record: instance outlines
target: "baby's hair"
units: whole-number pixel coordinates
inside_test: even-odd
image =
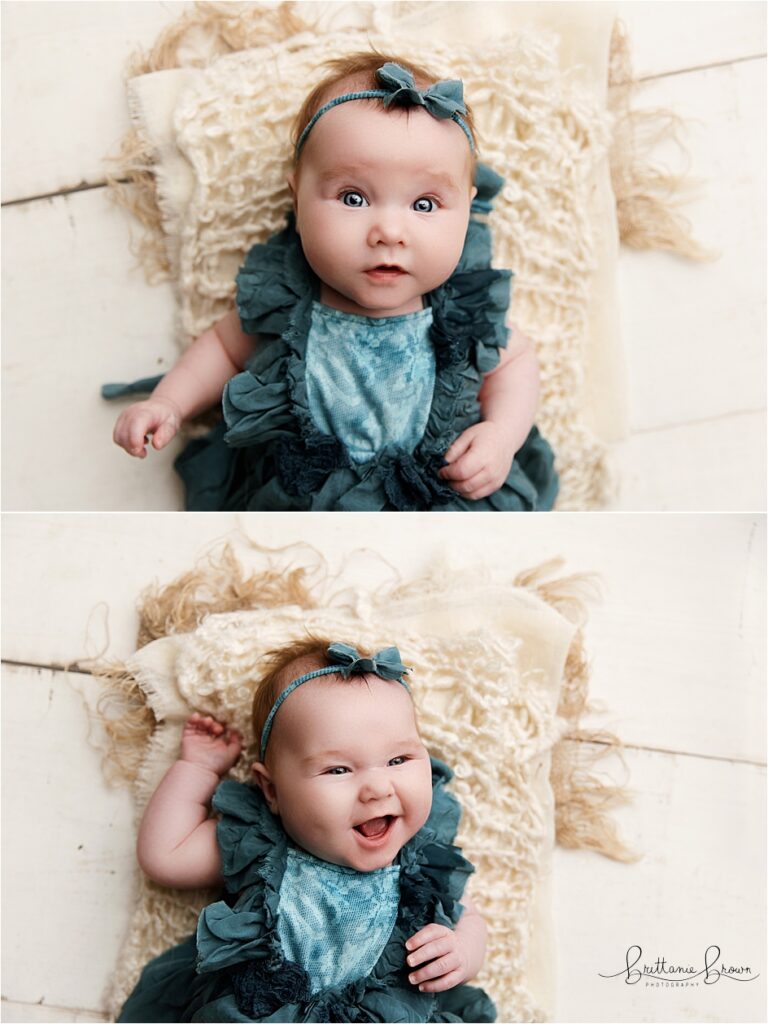
[[[266,673],[257,683],[252,706],[252,717],[253,733],[255,737],[260,737],[271,709],[283,689],[293,680],[306,672],[332,664],[326,652],[333,641],[323,638],[312,635],[266,653],[265,657]],[[358,648],[360,654],[365,657],[370,656],[370,652]]]
[[[323,104],[334,97],[348,91],[374,90],[381,87],[376,77],[376,72],[384,63],[396,63],[412,74],[417,88],[424,89],[439,81],[439,77],[426,68],[396,56],[384,54],[373,50],[358,52],[324,62],[320,67],[329,68],[328,72],[307,96],[294,121],[291,136],[294,153],[299,139],[306,126]],[[471,110],[467,104],[466,114],[461,115],[468,128],[477,152],[477,137]],[[341,91],[337,87],[343,83],[344,87]],[[297,164],[300,158],[294,157]],[[401,107],[393,107],[395,111]]]

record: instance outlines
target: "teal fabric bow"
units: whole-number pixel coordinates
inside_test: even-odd
[[[263,763],[275,715],[281,705],[290,694],[301,685],[310,680],[327,674],[340,674],[345,680],[354,674],[373,673],[386,680],[398,681],[409,693],[410,689],[402,676],[411,670],[401,663],[399,650],[395,647],[385,648],[372,657],[362,657],[354,647],[340,642],[333,642],[328,648],[326,654],[332,664],[309,672],[292,681],[280,694],[271,709],[263,727],[260,746],[260,756]]]
[[[456,114],[466,114],[467,110],[463,100],[463,83],[459,80],[447,80],[439,81],[423,91],[416,88],[414,79],[411,73],[396,63],[388,62],[376,71],[377,80],[388,93],[384,98],[384,105],[388,107],[393,104],[405,106],[423,105],[431,115],[439,119],[450,119]]]
[[[298,139],[295,152],[297,158],[311,130],[320,117],[340,104],[359,99],[382,99],[386,108],[394,104],[402,106],[422,106],[433,116],[439,119],[453,119],[465,134],[472,153],[476,150],[470,128],[460,115],[468,113],[463,98],[463,83],[459,80],[444,80],[436,83],[425,90],[419,90],[411,73],[394,62],[388,62],[376,71],[377,80],[383,88],[374,90],[362,90],[341,95],[329,101],[318,109],[309,121]]]
[[[372,657],[362,657],[355,648],[343,643],[332,643],[327,650],[327,657],[333,662],[335,669],[346,679],[353,674],[361,674],[372,673],[388,680],[397,680],[410,670],[401,662],[399,650],[393,646],[380,651]]]

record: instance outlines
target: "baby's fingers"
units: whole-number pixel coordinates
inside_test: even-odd
[[[175,423],[171,420],[165,420],[155,431],[152,438],[152,445],[155,450],[160,450],[168,444],[173,438],[177,431]]]
[[[217,736],[222,734],[225,730],[225,726],[211,716],[203,716],[196,712],[187,720],[185,727],[185,731],[207,734]]]
[[[445,454],[445,458],[447,462],[452,464],[466,452],[472,443],[474,435],[474,428],[469,428],[463,432],[459,436],[448,449]]]
[[[113,440],[128,453],[137,457],[144,458],[147,454],[145,446],[147,432],[151,426],[151,422],[148,417],[127,412],[118,419],[113,434]]]
[[[406,949],[410,952],[412,952],[429,942],[436,940],[451,933],[450,929],[442,925],[432,923],[424,927],[412,935],[405,943]]]
[[[455,483],[463,483],[471,479],[484,469],[484,461],[482,453],[471,448],[450,465],[441,469],[439,474],[442,478]]]
[[[142,433],[136,437],[131,425],[119,420],[113,432],[113,441],[120,447],[124,449],[127,453],[136,457],[143,458],[146,456],[145,437]]]
[[[228,731],[224,738],[227,744],[227,746],[239,752],[242,746],[242,736],[238,730],[234,729]]]
[[[430,981],[423,982],[418,985],[419,991],[426,992],[439,992],[446,991],[462,983],[463,977],[461,970],[457,969]]]
[[[417,984],[420,988],[424,983],[432,981],[438,978],[442,980],[454,972],[460,973],[460,964],[456,953],[451,953],[432,961],[409,975],[409,981],[413,984]]]
[[[445,934],[428,942],[407,956],[407,962],[409,966],[413,967],[427,962],[448,953],[453,949],[455,941],[453,935],[445,935]]]

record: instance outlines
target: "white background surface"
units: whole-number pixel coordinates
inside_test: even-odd
[[[8,2],[3,4],[3,463],[3,508],[17,510],[132,510],[181,508],[182,495],[171,468],[179,443],[142,462],[130,459],[110,442],[117,406],[101,401],[98,388],[106,381],[133,380],[166,369],[176,357],[173,336],[174,301],[171,286],[148,287],[129,252],[129,217],[107,201],[104,156],[114,151],[128,124],[122,73],[127,56],[140,44],[147,46],[189,3],[52,3]],[[614,507],[631,510],[752,510],[765,508],[765,5],[759,2],[619,3],[634,48],[636,72],[647,80],[637,105],[668,107],[684,118],[693,174],[701,181],[698,197],[685,208],[702,243],[721,254],[714,263],[696,264],[665,253],[622,251],[618,269],[623,341],[628,371],[628,438],[612,450],[620,490]],[[673,169],[682,168],[679,152],[658,155]]]
[[[567,571],[595,571],[602,577],[603,601],[593,609],[586,635],[592,670],[592,697],[606,710],[592,721],[624,739],[633,802],[619,815],[625,837],[643,857],[634,865],[615,864],[590,853],[556,850],[554,881],[558,1021],[764,1021],[765,975],[749,983],[723,979],[713,986],[656,989],[597,977],[621,970],[627,948],[639,943],[649,964],[664,955],[668,964],[700,965],[707,945],[720,945],[724,961],[762,971],[765,955],[765,517],[742,515],[573,515],[515,517],[513,530],[505,517],[486,517],[483,531],[470,530],[466,517],[358,515],[6,515],[4,516],[3,647],[3,976],[5,1021],[86,1020],[98,1011],[129,915],[133,866],[131,812],[126,793],[104,787],[78,689],[92,696],[98,684],[85,674],[61,672],[60,665],[100,653],[121,660],[133,650],[137,595],[153,580],[168,582],[224,537],[234,540],[246,565],[253,564],[244,537],[274,547],[305,540],[315,545],[333,568],[361,565],[355,549],[372,549],[409,579],[436,561],[456,568],[479,567],[504,579],[553,556],[565,556]],[[615,761],[606,768],[620,782],[626,777]]]

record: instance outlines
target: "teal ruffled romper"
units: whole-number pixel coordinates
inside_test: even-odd
[[[279,904],[291,846],[277,819],[272,815],[257,788],[228,780],[219,785],[212,804],[221,817],[217,830],[226,893],[224,899],[205,908],[199,918],[197,934],[148,963],[118,1018],[120,1022],[357,1022],[495,1022],[495,1006],[482,989],[464,984],[442,993],[422,993],[409,982],[404,941],[431,921],[452,927],[461,915],[460,901],[472,866],[453,844],[460,816],[459,803],[443,788],[453,774],[443,763],[432,759],[433,806],[426,824],[401,850],[396,863],[399,868],[399,901],[391,933],[373,967],[362,977],[318,988],[303,966],[287,958],[280,937]]]
[[[491,269],[491,232],[478,216],[487,214],[503,180],[481,164],[475,181],[478,189],[460,262],[449,280],[424,298],[432,315],[428,335],[434,354],[434,383],[423,429],[415,443],[383,441],[369,458],[362,459],[327,428],[311,400],[307,376],[307,345],[320,294],[320,283],[304,257],[292,216],[283,232],[251,249],[237,279],[237,305],[244,332],[259,336],[259,348],[246,370],[229,381],[223,396],[224,422],[203,438],[192,441],[175,462],[186,486],[188,510],[437,511],[522,511],[551,509],[558,490],[552,450],[535,427],[516,457],[504,486],[488,497],[474,502],[458,495],[438,475],[448,448],[463,430],[480,420],[479,391],[483,375],[499,364],[499,349],[506,345],[511,271]],[[351,400],[348,392],[340,390],[339,405]]]

